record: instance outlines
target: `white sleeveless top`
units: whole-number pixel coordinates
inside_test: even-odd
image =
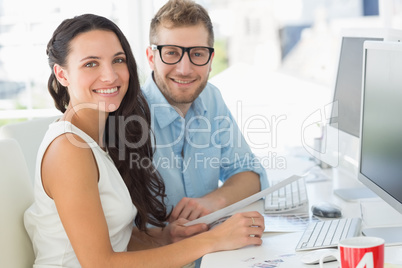
[[[43,187],[40,171],[41,164],[44,153],[51,142],[57,137],[65,133],[73,133],[79,136],[90,146],[95,157],[99,172],[99,178],[98,185],[102,206],[108,226],[110,239],[113,248],[115,252],[119,252],[126,251],[128,243],[130,239],[134,220],[137,210],[133,204],[127,188],[121,176],[109,155],[99,147],[97,143],[85,133],[67,121],[61,121],[51,124],[43,140],[38,152],[35,175],[34,190],[35,202],[29,207],[25,213],[24,218],[25,227],[30,237],[33,244],[35,255],[35,261],[34,268],[68,267],[70,268],[81,267],[63,227],[54,202],[46,193]]]

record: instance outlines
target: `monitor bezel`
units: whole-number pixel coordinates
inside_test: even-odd
[[[364,56],[363,69],[362,92],[361,119],[360,122],[360,138],[363,134],[364,99],[365,87],[366,84],[365,82],[367,50],[388,50],[386,51],[394,50],[402,52],[402,42],[392,42],[386,41],[380,42],[366,41],[364,44]],[[358,180],[380,197],[383,200],[400,213],[402,213],[402,203],[400,202],[387,192],[365,175],[361,171],[362,147],[362,139],[360,139],[359,146],[359,156],[358,161],[359,165],[358,170]]]

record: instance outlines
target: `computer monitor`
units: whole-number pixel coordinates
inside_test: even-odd
[[[401,214],[402,212],[402,123],[401,119],[402,111],[402,43],[392,42],[366,42],[364,46],[364,69],[362,98],[361,122],[358,179]],[[370,236],[383,237],[387,243],[402,243],[402,226],[400,227],[367,229],[363,230],[364,235]]]
[[[362,77],[363,53],[363,46],[365,41],[397,41],[402,40],[402,31],[393,29],[377,29],[351,29],[343,30],[341,34],[339,59],[333,95],[331,112],[329,118],[329,123],[325,129],[325,142],[326,150],[325,154],[320,160],[342,171],[342,176],[346,176],[356,184],[359,184],[357,179],[358,159],[359,143],[361,99]],[[362,185],[357,188],[339,188],[334,190],[335,194],[348,201],[358,199],[375,197],[376,195],[366,187]]]

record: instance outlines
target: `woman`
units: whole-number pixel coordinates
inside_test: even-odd
[[[35,202],[25,213],[25,225],[33,243],[36,257],[35,267],[179,267],[191,262],[207,253],[260,244],[264,224],[262,216],[256,212],[236,214],[224,223],[205,233],[206,225],[182,227],[184,220],[180,219],[163,228],[167,217],[164,202],[164,186],[157,172],[149,165],[133,165],[130,161],[133,155],[152,161],[149,109],[140,90],[135,61],[127,40],[117,26],[108,19],[94,15],[86,14],[62,22],[48,43],[47,52],[52,73],[49,79],[48,87],[58,109],[64,113],[61,119],[50,126],[39,149],[35,183]],[[186,229],[195,236],[181,240],[171,236]],[[146,228],[150,224],[157,227],[150,229]],[[134,220],[136,227],[131,226]]]

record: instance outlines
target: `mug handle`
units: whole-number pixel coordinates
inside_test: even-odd
[[[319,259],[319,264],[320,268],[323,268],[324,260],[326,258],[331,256],[335,258],[336,258],[337,261],[340,262],[340,253],[337,249],[337,251],[331,252],[327,252],[322,254]]]

